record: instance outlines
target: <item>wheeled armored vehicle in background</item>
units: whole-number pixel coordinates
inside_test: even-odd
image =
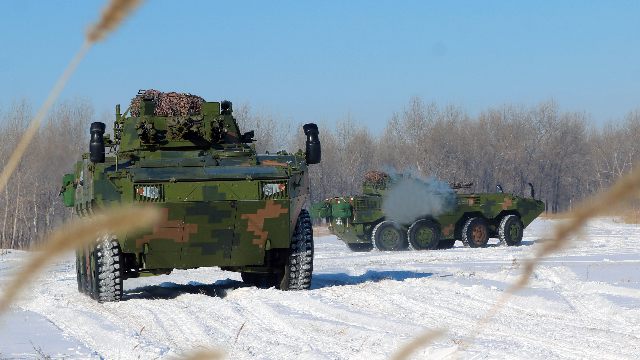
[[[313,234],[308,212],[302,207],[309,193],[308,165],[320,162],[321,152],[317,125],[307,123],[303,128],[307,137],[306,150],[291,154],[281,151],[275,154],[256,154],[252,130],[242,134],[233,116],[231,101],[209,102],[188,94],[166,93],[149,90],[134,97],[131,107],[122,115],[117,105],[113,139],[105,134],[105,123],[91,123],[90,152],[77,162],[73,173],[64,176],[62,194],[66,205],[72,207],[78,217],[89,217],[103,209],[129,203],[158,208],[163,216],[161,221],[141,231],[108,235],[83,249],[78,250],[76,257],[78,289],[101,302],[121,300],[124,279],[152,275],[167,274],[176,269],[218,266],[224,270],[240,272],[245,282],[263,286],[275,286],[283,290],[309,289],[313,267]],[[105,156],[105,147],[109,147],[114,156]]]
[[[311,218],[324,218],[329,224],[329,231],[340,239],[353,251],[371,251],[374,246],[381,251],[392,251],[405,250],[410,246],[415,250],[452,249],[456,240],[461,240],[465,247],[486,247],[489,238],[496,237],[500,239],[501,243],[509,246],[520,245],[524,229],[545,210],[545,203],[533,199],[534,192],[531,186],[531,199],[501,192],[495,193],[458,194],[450,187],[436,189],[421,180],[400,174],[392,177],[380,172],[371,172],[366,175],[363,185],[363,195],[348,197],[336,197],[314,204],[310,208]],[[403,212],[410,208],[416,202],[432,202],[431,211],[420,210],[396,220],[392,211]],[[404,197],[395,209],[384,206],[399,197]],[[415,209],[424,209],[420,203]],[[458,189],[465,184],[455,184]],[[399,188],[400,184],[410,187]]]

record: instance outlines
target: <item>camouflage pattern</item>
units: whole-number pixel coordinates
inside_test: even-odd
[[[545,204],[540,201],[505,193],[479,193],[475,194],[457,194],[450,210],[435,216],[416,214],[417,220],[411,223],[401,224],[396,224],[405,235],[413,223],[426,219],[435,224],[438,228],[440,242],[449,240],[450,248],[453,244],[452,240],[461,240],[463,228],[468,220],[474,218],[481,218],[487,225],[489,237],[498,237],[500,223],[507,215],[515,215],[521,220],[523,229],[527,226],[545,210]],[[393,188],[396,180],[378,175],[368,176],[363,185],[363,195],[350,197],[339,197],[327,199],[323,202],[314,204],[310,208],[310,217],[315,218],[325,218],[329,224],[330,231],[347,244],[373,244],[372,233],[376,226],[387,219],[383,210],[383,202],[388,191]]]
[[[82,218],[106,208],[134,204],[161,209],[162,220],[147,229],[133,233],[115,234],[124,263],[124,278],[166,273],[174,269],[186,269],[207,266],[219,266],[226,270],[260,273],[282,272],[284,259],[290,250],[291,240],[304,203],[309,193],[309,182],[305,152],[301,150],[293,154],[281,151],[276,154],[257,154],[252,143],[253,132],[241,134],[233,116],[230,102],[202,102],[199,111],[183,116],[154,116],[154,102],[144,99],[139,102],[139,116],[127,117],[128,109],[123,116],[117,106],[113,140],[105,135],[104,142],[115,155],[106,157],[104,163],[92,163],[88,153],[75,166],[72,186],[63,187],[61,192],[66,200],[71,191],[73,201],[64,201]],[[88,255],[93,249],[78,253],[80,266],[92,267]]]

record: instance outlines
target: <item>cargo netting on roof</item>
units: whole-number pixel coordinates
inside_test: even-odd
[[[205,100],[198,96],[185,93],[178,93],[174,92],[164,93],[153,89],[149,89],[139,94],[131,100],[130,115],[136,117],[140,115],[140,104],[143,99],[153,100],[155,106],[154,115],[161,116],[185,116],[191,113],[200,111],[201,105]]]
[[[365,180],[377,183],[379,183],[383,181],[389,177],[386,173],[378,171],[369,171],[369,172],[365,174]]]

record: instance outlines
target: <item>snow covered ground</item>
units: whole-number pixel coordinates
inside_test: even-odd
[[[418,352],[413,358],[449,359],[476,323],[520,273],[522,260],[534,254],[539,242],[553,228],[554,220],[536,220],[526,229],[522,247],[499,246],[494,239],[486,249],[465,249],[459,241],[454,249],[422,252],[411,251],[396,253],[352,253],[334,236],[316,237],[312,290],[300,292],[283,292],[273,289],[260,289],[243,285],[238,274],[207,268],[174,272],[170,275],[126,280],[123,302],[100,304],[77,292],[73,253],[55,263],[38,284],[32,284],[12,310],[0,318],[0,358],[44,358],[44,354],[54,359],[170,359],[199,348],[222,348],[231,359],[388,359],[409,340],[432,329],[445,328],[446,334]],[[514,296],[471,346],[461,351],[460,359],[640,359],[640,226],[615,223],[612,218],[593,220],[571,247],[545,260],[536,270],[530,288]],[[5,282],[28,254],[18,251],[0,256],[0,283]]]

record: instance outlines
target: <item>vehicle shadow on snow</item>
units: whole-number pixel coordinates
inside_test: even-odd
[[[529,240],[522,240],[519,246],[528,246],[533,245],[539,242],[543,241],[542,237],[537,239]]]
[[[500,243],[498,239],[491,238],[488,243],[486,247],[489,248],[508,248],[511,247]],[[520,244],[514,247],[525,246],[530,246],[543,241],[543,237],[530,240],[522,240]],[[461,242],[457,242],[455,248],[464,249],[468,249],[474,251],[477,249],[471,248],[466,248]],[[441,251],[448,251],[446,250],[438,250]]]
[[[429,277],[435,275],[434,273],[426,273],[406,271],[380,271],[368,270],[366,273],[356,276],[349,275],[344,273],[324,274],[314,274],[312,278],[311,289],[317,289],[334,286],[354,285],[366,282],[378,282],[384,280],[390,280],[403,281],[412,278],[420,278]]]
[[[133,289],[125,290],[123,294],[122,301],[134,299],[163,300],[174,299],[183,294],[199,294],[213,297],[224,298],[229,291],[242,287],[247,287],[252,286],[240,281],[228,280],[222,280],[212,284],[204,284],[192,281],[187,284],[178,284],[171,282],[165,282],[158,285],[141,286]]]
[[[192,281],[187,284],[179,284],[171,282],[164,282],[158,285],[152,285],[142,286],[130,289],[124,291],[122,301],[137,299],[152,300],[165,300],[174,299],[184,294],[199,294],[212,297],[225,298],[230,291],[243,287],[249,287],[254,286],[241,281],[229,280],[221,280],[211,284],[204,284]],[[356,276],[349,275],[345,273],[323,274],[313,274],[310,290],[335,286],[354,285],[367,282],[378,282],[384,280],[392,280],[401,281],[413,278],[421,278],[434,276],[434,273],[426,273],[406,271],[380,271],[368,270],[366,273]]]

